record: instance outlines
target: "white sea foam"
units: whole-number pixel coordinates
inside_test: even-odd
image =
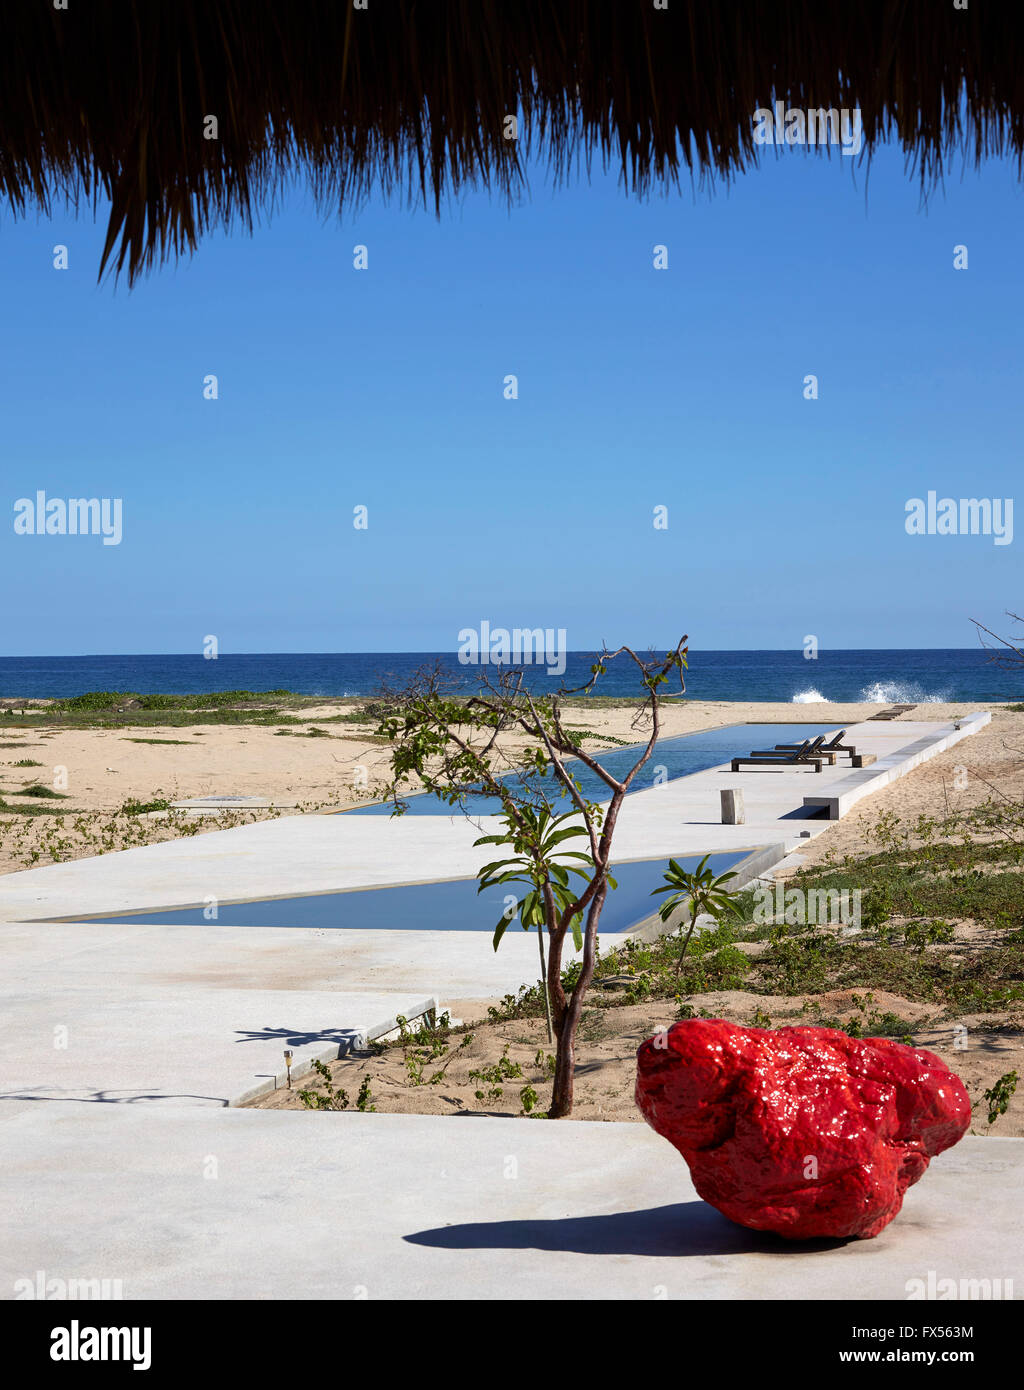
[[[943,703],[947,698],[944,693],[928,694],[917,683],[894,680],[874,682],[863,689],[858,697],[860,701],[875,703]]]
[[[945,693],[927,694],[917,683],[894,680],[875,681],[864,687],[851,703],[859,702],[889,704],[896,703],[909,704],[944,703],[949,698]],[[804,704],[829,702],[830,698],[815,688],[811,688],[793,695],[790,702]]]

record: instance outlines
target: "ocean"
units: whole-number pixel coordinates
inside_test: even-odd
[[[259,691],[286,689],[302,695],[367,696],[378,690],[382,678],[399,685],[419,668],[438,661],[469,690],[475,683],[480,668],[460,665],[455,653],[406,653],[224,654],[207,660],[201,654],[45,657],[0,657],[0,695],[6,698],[61,698],[96,690],[144,693],[197,693],[237,689]],[[938,649],[820,651],[816,659],[806,660],[801,651],[691,651],[686,679],[688,696],[699,700],[792,702],[798,705],[819,701],[909,703],[1024,699],[1024,671],[1005,671],[992,664],[986,651],[978,648]],[[588,678],[593,652],[568,653],[564,677],[549,676],[543,666],[525,667],[527,683],[535,692],[583,684]],[[618,658],[599,682],[597,694],[629,697],[637,693],[636,671],[627,658]]]

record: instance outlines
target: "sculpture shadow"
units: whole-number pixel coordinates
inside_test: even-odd
[[[470,1223],[431,1229],[404,1236],[408,1243],[439,1249],[462,1250],[527,1250],[609,1256],[620,1255],[675,1258],[690,1256],[762,1254],[793,1258],[837,1249],[851,1242],[847,1238],[789,1241],[771,1233],[751,1230],[735,1224],[701,1200],[627,1212],[546,1220],[532,1219]]]

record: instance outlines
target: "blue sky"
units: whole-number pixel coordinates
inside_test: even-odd
[[[207,633],[227,652],[455,650],[459,628],[478,625],[565,628],[571,650],[624,641],[662,646],[687,631],[695,648],[798,648],[809,633],[825,648],[974,646],[971,616],[1005,631],[1004,609],[1020,607],[1018,544],[996,546],[991,536],[907,536],[904,504],[915,495],[1012,497],[1021,451],[1022,194],[1009,165],[993,161],[934,192],[926,209],[898,151],[877,155],[869,174],[850,160],[769,151],[762,168],[709,195],[689,189],[643,201],[628,197],[610,174],[555,189],[537,168],[520,206],[471,192],[441,214],[391,203],[325,222],[298,188],[251,238],[241,227],[208,236],[193,259],[156,270],[132,289],[96,278],[106,216],[0,217],[4,526],[0,533],[4,655],[199,651]],[[122,497],[123,542],[105,547],[98,537],[15,535],[14,502],[43,488],[48,497]],[[653,245],[669,246],[669,270],[652,269]],[[69,270],[53,269],[54,244],[69,246]],[[953,246],[968,245],[969,270],[953,270]],[[368,246],[369,270],[352,269],[355,244]],[[803,399],[805,374],[819,376],[819,400]],[[219,400],[203,400],[205,374],[218,376]],[[505,374],[518,376],[519,400],[503,399]],[[354,506],[369,508],[369,528],[353,529]],[[653,529],[655,506],[668,506],[668,530]]]

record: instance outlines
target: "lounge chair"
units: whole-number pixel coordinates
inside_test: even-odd
[[[813,740],[807,740],[792,752],[755,751],[748,757],[738,757],[731,760],[731,772],[737,772],[742,765],[771,766],[785,768],[797,766],[811,766],[815,772],[820,772],[824,761],[834,762],[834,754],[821,755],[820,751],[825,736],[821,735]]]
[[[836,754],[847,753],[851,755],[851,765],[856,768],[867,766],[877,760],[877,755],[858,753],[855,746],[841,743],[847,731],[843,729],[838,731],[831,739],[823,744],[820,750],[821,754],[830,753]],[[776,751],[792,751],[804,745],[775,745]]]
[[[839,754],[820,746],[816,747],[812,745],[805,750],[805,745],[796,745],[787,750],[770,749],[762,750],[752,750],[751,757],[757,757],[774,758],[782,756],[794,751],[803,752],[805,757],[808,751],[816,759],[834,766]]]
[[[844,728],[835,733],[833,737],[822,744],[820,750],[821,754],[830,753],[838,754],[845,753],[855,755],[857,751],[855,747],[842,742],[846,732]],[[775,751],[792,751],[802,746],[801,744],[791,744],[775,745]]]

